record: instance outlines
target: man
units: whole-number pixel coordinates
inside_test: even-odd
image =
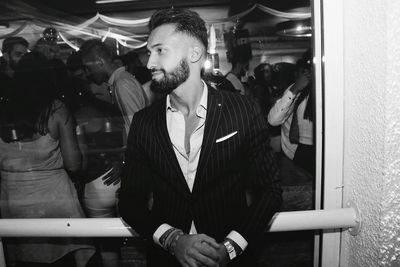
[[[16,67],[20,59],[27,53],[29,44],[27,40],[21,37],[16,36],[7,38],[3,42],[2,47],[2,51],[3,55],[0,59],[0,85],[1,83],[0,92],[0,102],[5,101],[9,98],[13,91],[14,83],[13,78]]]
[[[4,65],[2,67],[2,73],[5,74],[10,77],[13,77],[17,64],[22,57],[24,55],[27,53],[29,44],[27,40],[21,37],[15,36],[7,38],[3,41],[2,48],[3,57],[2,57]]]
[[[238,57],[233,59],[232,62],[232,67],[231,71],[226,74],[225,76],[228,81],[232,84],[233,88],[242,95],[247,95],[246,89],[242,82],[241,83],[241,78],[246,75],[247,70],[248,71],[249,67],[249,63],[247,59],[244,59],[239,56]]]
[[[96,39],[92,39],[83,43],[80,49],[82,56],[82,61],[86,71],[87,78],[95,83],[95,84],[100,85],[105,82],[108,82],[113,103],[118,106],[123,116],[126,134],[128,134],[133,114],[147,106],[147,101],[142,87],[132,74],[126,71],[124,67],[119,67],[114,64],[111,52],[107,46],[101,41]]]
[[[225,266],[232,260],[231,266],[251,266],[251,250],[247,246],[255,246],[281,202],[281,191],[277,181],[277,168],[268,144],[268,132],[266,124],[252,101],[237,94],[213,89],[201,80],[201,71],[206,57],[207,31],[204,22],[197,13],[187,10],[169,9],[156,12],[149,21],[151,33],[148,40],[149,59],[147,66],[152,72],[152,90],[166,92],[167,96],[150,107],[135,114],[129,134],[125,168],[120,191],[119,210],[124,220],[143,237],[152,243],[148,253],[148,266]],[[251,201],[246,202],[246,191],[251,193]]]

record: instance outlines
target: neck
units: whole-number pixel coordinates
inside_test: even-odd
[[[190,78],[178,87],[170,94],[171,104],[173,107],[181,111],[184,115],[188,116],[196,112],[197,106],[199,105],[203,91],[203,83],[201,79],[191,80]]]
[[[240,69],[240,68],[236,66],[236,67],[231,70],[232,73],[239,78],[241,77],[239,77]]]
[[[118,68],[115,64],[112,63],[106,66],[106,71],[108,75],[108,77],[110,77],[114,71]]]

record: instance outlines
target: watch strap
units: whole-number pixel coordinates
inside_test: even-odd
[[[234,247],[229,240],[225,240],[223,243],[226,249],[229,256],[230,260],[233,260],[237,255]]]

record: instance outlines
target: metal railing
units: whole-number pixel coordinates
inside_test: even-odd
[[[72,218],[58,219],[54,218],[42,219],[0,219],[0,237],[133,237],[138,234],[120,218]],[[353,205],[346,208],[326,210],[315,210],[284,212],[277,213],[273,218],[269,227],[269,232],[295,231],[321,229],[348,229],[352,235],[357,235],[361,228],[361,220],[360,215],[356,207]],[[0,267],[6,267],[2,243],[0,241]]]

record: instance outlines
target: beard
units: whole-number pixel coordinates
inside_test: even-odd
[[[16,71],[18,62],[16,60],[12,59],[10,59],[9,64],[10,68],[14,71]]]
[[[163,69],[153,69],[152,71],[163,71],[163,77],[158,80],[152,79],[150,87],[153,92],[157,93],[166,94],[170,94],[174,90],[180,85],[188,79],[190,72],[189,66],[186,60],[181,59],[180,63],[172,72],[167,72]]]

